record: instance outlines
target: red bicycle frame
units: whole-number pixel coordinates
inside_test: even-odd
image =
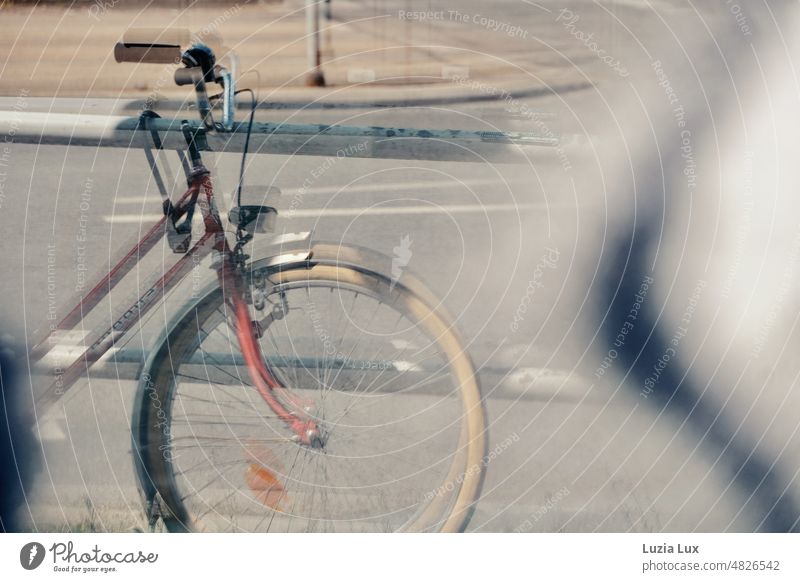
[[[167,233],[171,220],[174,227],[179,219],[191,213],[196,203],[202,212],[205,231],[198,241],[124,312],[112,325],[97,336],[79,357],[63,370],[57,370],[55,379],[47,389],[34,400],[38,412],[46,411],[75,383],[77,379],[114,346],[135,324],[191,271],[195,263],[212,252],[217,253],[216,269],[219,280],[235,319],[236,333],[249,374],[260,394],[273,411],[297,436],[301,443],[313,446],[320,437],[316,423],[307,417],[301,409],[289,411],[274,392],[284,389],[266,365],[254,332],[254,327],[242,287],[242,278],[238,273],[213,196],[213,188],[209,172],[202,164],[193,143],[189,143],[194,168],[188,175],[189,187],[174,206],[165,202],[165,214],[92,288],[86,295],[79,298],[77,303],[59,323],[51,326],[46,336],[33,347],[30,357],[33,362],[39,360],[50,350],[58,332],[71,330],[130,272],[144,254],[151,250]]]

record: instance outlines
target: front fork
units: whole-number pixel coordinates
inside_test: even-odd
[[[197,202],[201,210],[207,235],[213,236],[212,265],[216,270],[226,303],[233,312],[236,332],[242,354],[249,373],[259,393],[271,409],[287,426],[294,433],[296,441],[313,448],[320,448],[324,445],[322,433],[316,422],[307,415],[301,406],[294,406],[296,411],[288,410],[278,397],[279,393],[291,403],[291,396],[275,377],[265,363],[256,336],[256,331],[246,298],[247,277],[246,258],[241,248],[246,239],[237,240],[236,248],[231,249],[225,234],[222,222],[213,198],[213,190],[209,171],[203,166],[197,151],[192,152],[193,141],[189,146],[193,164],[192,180],[199,190]]]

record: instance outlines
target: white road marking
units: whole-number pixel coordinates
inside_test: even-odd
[[[42,364],[54,366],[63,366],[64,362],[72,362],[81,356],[87,350],[86,346],[74,344],[59,344],[52,347],[41,359]]]
[[[114,202],[116,205],[135,204],[139,204],[160,202],[160,197],[155,196],[118,196],[114,198]]]
[[[501,186],[505,191],[509,190],[504,186],[512,184],[528,184],[530,180],[523,180],[518,178],[513,180],[503,180],[496,178],[480,178],[469,180],[460,180],[453,178],[452,180],[442,181],[423,180],[416,182],[393,182],[386,184],[343,184],[339,186],[321,186],[305,188],[282,188],[284,197],[311,194],[321,194],[328,195],[340,193],[345,194],[360,192],[388,192],[414,190],[423,190],[427,192],[433,190],[449,190],[455,188],[468,188],[472,186]]]
[[[420,190],[427,193],[432,190],[441,190],[471,188],[473,186],[498,186],[500,190],[493,189],[490,193],[498,192],[507,193],[511,184],[527,184],[531,180],[518,178],[505,180],[496,178],[490,179],[474,179],[460,180],[454,178],[448,181],[428,181],[402,182],[379,184],[358,184],[302,188],[281,188],[283,198],[294,196],[350,194],[359,193]],[[149,196],[117,196],[114,200],[117,205],[153,203],[162,201],[156,193]]]
[[[279,211],[279,218],[323,218],[338,217],[361,216],[414,215],[439,214],[465,214],[474,213],[481,214],[499,212],[527,212],[551,209],[556,206],[542,203],[535,204],[495,204],[473,205],[443,205],[439,206],[425,205],[394,207],[348,208],[317,208],[291,211],[287,210]],[[109,216],[105,216],[103,221],[113,224],[139,224],[145,222],[155,222],[161,219],[162,214],[116,214]]]
[[[492,185],[502,187],[504,192],[508,191],[507,185],[516,184],[527,184],[530,180],[515,179],[505,181],[497,178],[489,179],[481,179],[459,180],[455,178],[447,181],[425,181],[372,184],[368,183],[333,186],[301,188],[282,188],[282,197],[297,195],[323,195],[356,193],[384,191],[401,191],[420,190],[424,192],[431,190],[443,189],[468,188],[472,186],[481,186]]]
[[[62,367],[67,363],[70,364],[84,354],[88,346],[75,343],[77,344],[56,344],[44,355],[36,366],[37,369],[52,369]],[[96,367],[105,363],[122,349],[114,346],[108,350],[94,365]]]
[[[573,370],[568,370],[549,368],[521,367],[513,370],[500,384],[504,393],[508,394],[529,395],[535,395],[541,398],[565,397],[578,398],[585,396],[587,388],[591,383]]]
[[[37,436],[41,442],[50,441],[63,441],[67,439],[67,435],[62,428],[66,420],[63,409],[58,409],[58,407],[54,407],[51,413],[40,419],[38,425]]]
[[[38,435],[40,439],[40,442],[51,441],[62,441],[67,440],[67,435],[61,428],[57,419],[48,419],[39,426]]]
[[[414,363],[400,360],[394,360],[393,363],[394,369],[401,372],[419,372],[423,369]]]
[[[396,350],[400,351],[403,350],[414,350],[418,348],[414,342],[408,340],[400,339],[394,339],[390,341],[390,342]]]
[[[74,329],[72,330],[58,330],[54,331],[49,341],[52,344],[57,345],[62,344],[71,345],[75,345],[83,340],[88,335],[89,331],[81,329]]]

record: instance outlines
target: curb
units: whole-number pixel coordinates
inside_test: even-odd
[[[557,94],[561,95],[588,89],[594,86],[588,83],[578,83],[554,87],[534,87],[517,85],[511,88],[496,87],[502,95],[477,94],[473,92],[455,91],[451,89],[432,89],[425,85],[413,85],[399,89],[376,89],[371,85],[358,85],[341,87],[334,91],[309,88],[303,91],[275,89],[269,92],[269,97],[256,105],[258,110],[300,109],[304,110],[325,109],[397,108],[479,103],[501,103],[508,101],[539,98]],[[178,110],[185,102],[172,99],[150,101],[156,109]],[[387,96],[371,97],[353,94],[364,89],[386,92]],[[127,107],[140,109],[146,104],[146,100],[133,98]],[[532,118],[555,118],[553,113],[533,111]],[[250,104],[239,101],[236,109],[249,111]],[[336,97],[336,101],[326,99],[332,95]]]

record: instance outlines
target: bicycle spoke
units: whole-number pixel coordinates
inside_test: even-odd
[[[290,409],[319,423],[323,438],[320,449],[299,444],[282,420],[250,389],[249,371],[241,375],[238,339],[227,306],[215,308],[195,332],[199,344],[176,367],[170,446],[175,456],[173,466],[181,499],[194,519],[209,523],[203,528],[257,531],[367,531],[398,528],[420,512],[426,494],[439,488],[456,456],[463,413],[459,390],[439,341],[398,309],[398,293],[381,296],[332,281],[320,282],[306,279],[286,285],[274,279],[265,299],[265,310],[284,309],[282,318],[266,318],[258,343],[265,363],[284,392],[275,392],[281,400],[289,401]]]

